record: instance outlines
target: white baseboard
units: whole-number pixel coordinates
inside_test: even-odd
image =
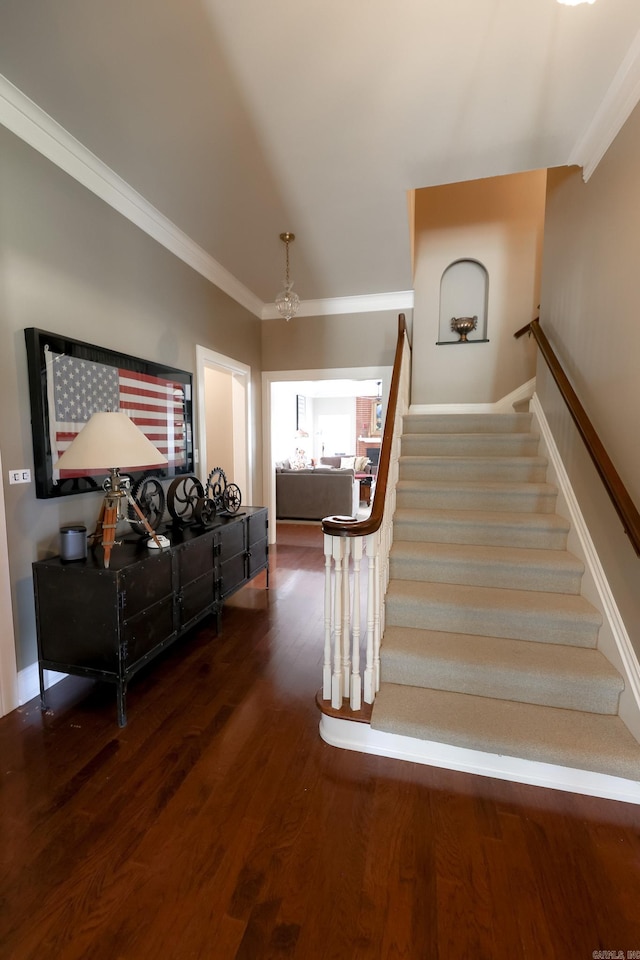
[[[572,529],[570,550],[580,558],[585,565],[582,593],[601,612],[603,619],[597,646],[625,678],[625,687],[621,695],[619,711],[621,717],[633,735],[640,741],[640,665],[578,502],[538,397],[534,394],[531,407],[553,475],[552,479],[559,488],[557,511],[570,521]]]
[[[418,763],[456,771],[607,799],[640,804],[640,783],[608,775],[467,749],[374,730],[367,724],[322,715],[320,723],[320,735],[325,742],[336,747]]]
[[[18,672],[18,698],[20,707],[36,697],[39,697],[40,693],[38,670],[38,666],[36,662]],[[46,690],[61,680],[65,678],[66,674],[44,670],[44,682]]]

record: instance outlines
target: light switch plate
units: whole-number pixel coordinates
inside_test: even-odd
[[[10,470],[9,473],[9,484],[30,483],[31,481],[31,470],[24,468],[26,469]]]

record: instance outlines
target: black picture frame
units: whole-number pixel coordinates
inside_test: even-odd
[[[382,402],[380,398],[377,398],[371,402],[370,429],[370,436],[380,436],[382,432]]]
[[[135,381],[171,395],[169,401],[154,399],[154,416],[166,410],[164,422],[160,416],[160,423],[171,421],[173,435],[169,465],[149,471],[127,471],[134,482],[151,472],[160,479],[194,473],[193,434],[193,377],[191,373],[170,366],[149,361],[35,328],[25,328],[25,334],[31,413],[36,498],[46,499],[100,490],[105,474],[59,478],[53,466],[61,451],[55,449],[57,424],[53,380],[54,361],[71,358],[72,363],[86,362],[94,371],[97,364],[117,370],[117,382]],[[125,410],[134,421],[139,417],[144,419],[144,412]],[[144,433],[146,428],[138,423]],[[161,444],[154,440],[161,450]]]
[[[296,395],[296,430],[306,431],[306,396],[302,395]]]

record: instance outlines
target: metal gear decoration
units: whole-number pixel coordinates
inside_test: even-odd
[[[222,467],[215,467],[211,472],[207,478],[207,497],[215,503],[216,513],[237,513],[242,502],[242,495],[237,484],[233,483],[227,483],[227,477]]]
[[[194,517],[197,523],[205,527],[211,524],[215,518],[216,514],[216,507],[214,501],[206,497],[204,497],[197,500],[194,509]]]
[[[167,492],[167,504],[170,514],[174,520],[185,523],[191,522],[194,517],[197,501],[204,499],[204,489],[198,478],[194,476],[184,476],[173,480]]]
[[[223,501],[225,510],[230,513],[237,513],[241,505],[242,499],[240,488],[234,483],[229,483],[223,493]]]
[[[227,485],[226,476],[224,472],[220,467],[215,467],[209,474],[207,480],[206,489],[207,497],[213,501],[217,512],[224,510],[223,497],[224,491]]]
[[[157,478],[150,476],[142,478],[132,485],[131,493],[152,530],[156,530],[163,519],[166,501],[163,487]],[[127,519],[133,530],[141,534],[147,533],[144,526],[131,505],[129,505]]]
[[[208,475],[206,487],[207,497],[212,500],[215,506],[216,513],[224,513],[231,514],[235,513],[239,510],[242,500],[241,493],[239,488],[235,483],[228,484],[225,474],[221,467],[216,467]]]

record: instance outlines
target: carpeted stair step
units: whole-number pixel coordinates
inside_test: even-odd
[[[409,509],[463,509],[515,512],[519,511],[553,513],[556,507],[557,488],[545,482],[486,481],[481,484],[473,481],[400,479],[396,486],[396,503],[398,508]]]
[[[529,432],[532,421],[532,415],[528,412],[507,414],[502,413],[480,414],[406,414],[403,419],[403,431],[410,433],[486,433],[511,432],[520,433]]]
[[[399,480],[445,480],[475,482],[494,481],[539,482],[546,480],[548,462],[544,457],[534,456],[515,456],[511,457],[481,456],[406,456],[402,454],[399,459]]]
[[[581,646],[595,647],[602,620],[600,613],[581,596],[522,590],[440,583],[417,582],[406,580],[390,580],[386,597],[386,625],[438,630]]]
[[[589,648],[410,628],[390,627],[385,630],[384,642],[381,649],[381,675],[383,683],[403,684],[489,697],[606,714],[617,714],[619,697],[624,685],[621,675],[598,650]]]
[[[503,432],[494,434],[486,433],[455,434],[433,433],[403,433],[401,444],[401,456],[437,456],[494,457],[537,456],[539,444],[539,436],[532,433],[517,433]]]
[[[562,550],[566,548],[569,522],[555,513],[533,513],[497,511],[442,509],[423,510],[398,508],[394,516],[394,539],[446,543],[467,543],[493,545],[509,545],[518,547]]]
[[[404,418],[385,610],[385,626],[380,649],[381,686],[373,706],[371,726],[376,730],[464,748],[640,780],[640,746],[617,714],[625,679],[597,648],[602,614],[580,594],[584,565],[566,549],[570,524],[556,513],[557,489],[546,481],[548,463],[539,453],[539,437],[531,432],[532,416],[528,411],[509,414],[408,415]]]
[[[640,779],[640,746],[619,717],[470,695],[394,684],[383,683],[377,695],[372,714],[371,727],[380,731],[482,751],[585,770],[636,780]]]
[[[424,581],[560,593],[579,594],[585,566],[574,555],[566,551],[469,544],[428,543],[399,540],[396,529],[390,555],[390,578],[402,580]]]

